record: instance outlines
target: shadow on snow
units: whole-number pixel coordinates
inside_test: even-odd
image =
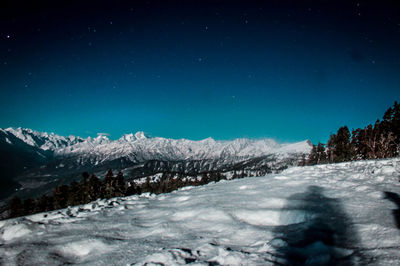
[[[339,199],[330,198],[323,195],[324,188],[316,186],[308,186],[306,192],[292,195],[288,199],[288,204],[282,209],[282,213],[280,218],[282,226],[278,226],[274,231],[275,237],[271,244],[276,251],[275,256],[275,263],[283,265],[361,265],[365,264],[365,260],[358,250],[359,243],[358,236],[352,225],[351,219],[344,211],[341,203]]]
[[[392,210],[392,213],[394,217],[396,224],[397,228],[400,229],[400,198],[399,194],[392,192],[385,191],[384,194],[385,194],[385,198],[391,201],[395,204],[396,204],[397,208],[397,209]]]

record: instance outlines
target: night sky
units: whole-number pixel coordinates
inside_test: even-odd
[[[109,133],[111,139],[117,139],[124,133],[146,131],[149,135],[176,138],[202,139],[210,136],[219,139],[272,137],[280,141],[298,141],[306,139],[325,142],[338,127],[346,125],[351,129],[374,123],[395,100],[400,101],[400,1],[181,1],[35,1],[2,1],[0,7],[0,127],[25,127],[64,135],[95,136],[100,132]]]

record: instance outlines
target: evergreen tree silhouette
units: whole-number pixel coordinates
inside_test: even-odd
[[[33,214],[36,206],[35,206],[36,204],[34,199],[30,198],[26,199],[25,199],[23,203],[23,213],[24,215],[28,215]]]
[[[48,195],[43,195],[37,200],[36,204],[35,213],[44,212],[49,211],[54,209],[52,200],[53,201],[52,197],[46,196]]]
[[[81,195],[80,204],[88,203],[90,200],[89,194],[88,191],[89,190],[88,187],[89,174],[88,172],[84,172],[83,174],[82,172],[82,178],[80,184],[80,189]]]
[[[327,163],[327,157],[324,144],[323,144],[320,142],[319,142],[316,148],[317,155],[318,161],[317,159],[317,164],[326,163]]]
[[[99,198],[102,198],[103,196],[101,193],[101,182],[97,176],[93,174],[92,174],[88,182],[88,190],[89,200],[92,201],[93,201]]]
[[[307,165],[313,165],[317,164],[318,160],[317,150],[317,146],[315,145],[313,145],[311,150],[309,156],[308,155]]]
[[[75,181],[73,181],[70,185],[68,189],[69,190],[68,195],[67,204],[68,206],[72,206],[82,204],[84,203],[83,198],[83,193],[81,184]]]
[[[115,191],[114,182],[115,182],[113,173],[111,169],[109,169],[103,181],[102,188],[104,197],[106,198],[110,198],[114,197],[115,193]]]
[[[119,172],[116,177],[113,185],[114,187],[114,192],[115,196],[124,196],[125,194],[125,189],[126,191],[125,185],[126,187],[124,177],[122,171],[119,171]]]
[[[341,162],[348,161],[352,160],[352,159],[354,155],[354,149],[352,145],[351,146],[350,137],[351,137],[350,132],[347,126],[342,126],[337,132],[337,134],[332,134],[328,142],[328,158],[330,162]]]
[[[24,215],[23,212],[23,208],[21,200],[18,196],[14,196],[11,200],[9,204],[10,206],[10,212],[9,217],[12,218],[18,217]]]
[[[61,185],[60,187],[56,187],[53,191],[53,201],[54,209],[61,209],[67,207],[68,200],[69,196],[69,187],[66,185]]]

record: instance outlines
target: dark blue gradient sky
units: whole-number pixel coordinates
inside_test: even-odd
[[[111,138],[119,138],[121,134],[142,130],[153,136],[198,139],[209,137],[219,139],[272,137],[280,141],[294,141],[309,139],[314,142],[325,141],[339,126],[346,125],[351,129],[375,122],[394,101],[400,99],[400,5],[393,1],[350,1],[102,1],[2,2],[0,10],[0,127],[25,127],[66,135],[94,136],[99,132],[109,133]]]

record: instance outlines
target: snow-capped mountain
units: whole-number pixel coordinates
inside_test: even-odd
[[[23,188],[35,189],[45,184],[50,187],[49,183],[72,182],[71,177],[78,178],[83,171],[94,172],[102,176],[107,169],[123,170],[127,179],[133,179],[165,171],[171,171],[189,174],[197,174],[203,172],[214,171],[252,170],[262,174],[273,172],[298,163],[302,155],[310,153],[312,143],[308,141],[281,144],[271,139],[247,139],[243,138],[230,141],[219,141],[209,138],[198,141],[183,139],[172,139],[157,137],[149,137],[144,133],[126,134],[116,140],[111,140],[103,134],[94,138],[90,137],[84,138],[73,136],[64,137],[51,133],[39,132],[34,130],[22,128],[8,128],[0,130],[0,141],[1,153],[6,157],[13,151],[19,168],[12,178],[20,183]],[[29,154],[29,160],[18,161],[22,154]]]
[[[40,148],[42,150],[46,150],[55,151],[59,149],[64,147],[73,145],[85,141],[82,138],[73,136],[65,137],[61,136],[51,133],[41,132],[25,128],[19,128],[14,128],[0,129],[0,133],[2,133],[4,140],[11,145],[14,143],[9,138],[16,138],[31,146]]]
[[[123,157],[128,158],[134,162],[141,162],[149,160],[192,160],[215,159],[230,158],[239,157],[243,158],[263,156],[270,154],[286,155],[292,153],[308,153],[311,148],[310,142],[306,141],[290,144],[280,144],[271,139],[262,139],[258,140],[248,139],[236,139],[232,141],[217,141],[211,138],[198,141],[183,139],[170,139],[158,137],[151,138],[147,136],[142,132],[138,132],[134,134],[125,134],[120,139],[111,141],[106,135],[100,135],[95,138],[89,137],[85,139],[73,136],[64,137],[51,133],[40,132],[29,129],[17,128],[8,128],[4,130],[0,129],[4,134],[4,140],[12,146],[12,142],[9,137],[10,136],[17,138],[27,144],[45,151],[52,151],[55,157],[62,156],[79,156],[82,163],[85,158],[97,159],[97,164],[106,160],[111,160]]]

